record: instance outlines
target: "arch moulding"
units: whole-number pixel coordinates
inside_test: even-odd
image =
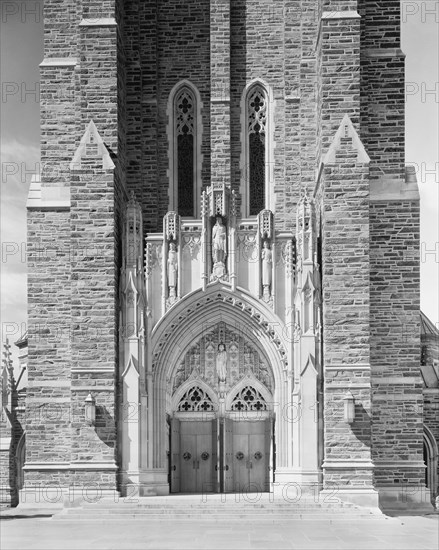
[[[155,327],[151,335],[152,363],[152,393],[154,425],[153,461],[153,468],[165,468],[166,458],[166,404],[169,397],[169,385],[174,367],[200,336],[209,332],[219,323],[223,322],[249,341],[267,362],[272,371],[274,380],[273,405],[272,410],[276,418],[276,438],[282,451],[277,458],[277,465],[286,465],[287,457],[290,453],[291,427],[285,419],[284,408],[290,400],[292,380],[290,374],[291,344],[288,340],[284,324],[269,308],[241,289],[232,292],[226,285],[216,283],[208,286],[206,291],[198,290],[188,295],[172,307]]]

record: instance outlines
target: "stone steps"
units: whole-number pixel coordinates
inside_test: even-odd
[[[88,520],[93,521],[142,520],[167,522],[172,521],[194,521],[231,522],[235,521],[270,522],[300,520],[333,520],[338,518],[365,519],[379,519],[384,517],[379,510],[359,507],[355,505],[335,500],[329,503],[321,502],[315,502],[311,499],[302,499],[297,502],[287,502],[282,499],[271,501],[268,497],[259,502],[237,501],[233,498],[223,501],[219,497],[208,499],[204,502],[199,497],[152,497],[126,500],[120,499],[118,503],[110,499],[102,499],[95,503],[84,503],[78,507],[66,508],[61,512],[53,516],[53,520]]]

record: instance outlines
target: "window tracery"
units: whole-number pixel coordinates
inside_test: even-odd
[[[248,143],[248,151],[247,155],[248,163],[249,193],[249,213],[251,216],[256,215],[265,208],[266,155],[266,135],[267,113],[267,98],[265,92],[262,87],[258,85],[253,88],[247,98],[247,121]]]
[[[177,411],[182,412],[201,412],[214,411],[214,405],[210,397],[203,389],[198,386],[194,386],[187,391],[182,398],[179,403]]]
[[[231,406],[231,411],[264,411],[268,410],[266,401],[259,391],[257,391],[254,387],[250,386],[246,386],[241,390],[239,391],[233,400]]]
[[[176,144],[176,151],[177,207],[178,213],[182,216],[194,216],[195,159],[196,151],[196,100],[194,95],[189,88],[184,87],[176,94],[174,102],[174,117],[175,125],[174,132]]]

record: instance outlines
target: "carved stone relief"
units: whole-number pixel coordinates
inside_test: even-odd
[[[253,346],[249,345],[245,338],[229,329],[224,323],[220,323],[190,348],[174,372],[172,389],[172,393],[188,379],[201,379],[216,390],[220,385],[228,392],[235,384],[250,373],[272,392],[274,384],[272,374],[265,360]]]

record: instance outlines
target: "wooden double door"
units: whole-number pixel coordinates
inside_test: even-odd
[[[174,418],[171,425],[171,492],[178,493],[238,492],[242,493],[269,492],[272,460],[272,419],[252,421],[240,421],[229,419],[195,420],[191,421]]]

